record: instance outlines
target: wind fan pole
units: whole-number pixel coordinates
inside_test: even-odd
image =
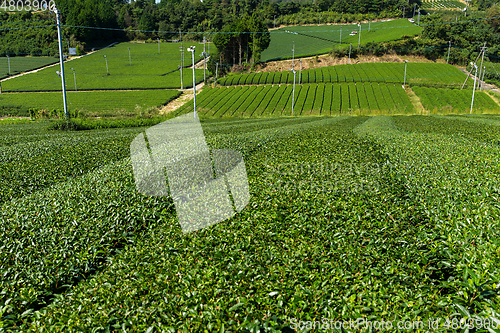
[[[203,50],[204,66],[204,82],[206,82],[206,39],[204,35],[203,40]]]
[[[294,77],[293,85],[292,98],[292,115],[293,117],[294,109],[294,104],[295,88],[295,84],[296,72],[292,67],[291,71],[292,70]]]
[[[69,118],[67,107],[66,89],[65,86],[65,76],[64,69],[63,56],[62,49],[61,32],[60,13],[58,9],[56,7],[55,10],[57,21],[58,40],[59,48],[59,53],[61,72],[62,89],[63,95],[63,101],[65,117]]]
[[[181,52],[181,63],[180,67],[181,85],[181,90],[185,90],[183,88],[183,76],[184,58],[184,53],[182,37],[181,29],[179,29],[180,40],[181,44],[180,50]]]
[[[447,63],[446,61],[447,65],[449,62],[449,58],[451,47],[451,39],[449,42],[449,45],[447,57]]]
[[[479,68],[479,77],[478,88],[480,84],[481,86],[482,87],[481,79],[483,71],[483,64],[485,52],[488,49],[486,48],[488,47],[484,46],[480,49],[482,49],[482,55],[481,64]],[[485,44],[486,45],[486,41]]]
[[[471,105],[470,113],[472,114],[474,99],[475,92],[476,86],[477,74],[478,68],[476,64],[472,64],[470,65],[474,67],[476,71],[475,70],[474,83],[473,92],[472,96]]]
[[[485,71],[486,69],[484,65],[483,69],[482,76],[480,84],[480,91],[482,91],[483,83],[484,85],[484,79]]]
[[[192,46],[188,48],[187,51],[192,53],[192,59],[193,79],[193,93],[194,117],[195,121],[197,119],[196,102],[196,87],[195,68],[195,46]]]
[[[300,63],[299,72],[299,78],[298,82],[299,81],[298,83],[300,86],[301,82],[301,67],[302,69],[301,63],[301,59],[299,59],[299,65]]]

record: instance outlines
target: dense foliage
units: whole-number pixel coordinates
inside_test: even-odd
[[[488,18],[498,17],[499,12],[497,6],[490,8],[489,12],[472,12],[465,19],[461,14],[459,22],[455,22],[457,14],[451,13],[447,13],[443,14],[439,13],[429,16],[421,17],[423,23],[426,27],[423,32],[422,37],[436,44],[446,44],[451,40],[452,46],[450,54],[450,62],[454,63],[466,60],[475,61],[481,47],[485,42],[488,49],[487,54],[499,60],[500,54],[500,48],[499,19],[490,19]],[[449,48],[445,47],[441,49],[441,54],[445,55]]]
[[[213,58],[223,63],[230,63],[242,65],[242,61],[249,62],[249,58],[254,63],[259,62],[261,57],[261,52],[269,46],[270,42],[270,36],[267,28],[256,14],[250,16],[245,14],[242,18],[234,19],[231,23],[224,26],[221,32],[216,34],[213,38],[214,43],[219,51],[213,54]]]
[[[60,11],[65,25],[104,28],[118,28],[116,13],[115,11],[118,10],[119,6],[123,5],[128,1],[120,0],[55,0],[57,7]],[[99,40],[108,40],[121,37],[123,34],[112,30],[90,29],[72,27],[65,30],[69,33],[73,35],[79,40],[85,42],[89,42]]]
[[[50,15],[45,12],[32,13],[28,12],[21,12],[7,13],[2,9],[0,12],[0,58],[6,55],[15,56],[17,55],[50,56],[58,55],[57,33],[54,20],[51,19]],[[0,77],[5,74],[2,70]]]

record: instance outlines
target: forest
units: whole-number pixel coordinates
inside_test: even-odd
[[[359,0],[352,2],[344,0],[321,0],[316,3],[278,2],[247,0],[206,0],[202,1],[182,0],[163,0],[158,4],[153,0],[139,0],[130,2],[122,0],[56,0],[57,7],[61,12],[64,37],[72,47],[90,48],[111,40],[145,40],[158,38],[167,40],[177,38],[179,30],[186,34],[188,39],[200,40],[204,37],[198,32],[213,33],[226,30],[238,20],[251,17],[253,26],[258,19],[259,30],[263,27],[271,28],[275,22],[286,24],[295,16],[299,15],[303,23],[316,20],[316,16],[324,12],[335,13],[334,20],[347,22],[362,19],[396,16],[407,0]],[[48,55],[57,53],[57,48],[54,42],[56,38],[55,17],[45,12],[14,12],[8,13],[0,9],[0,56],[8,54],[15,55]],[[411,3],[421,0],[410,0]]]
[[[179,39],[181,31],[183,40],[201,41],[205,37],[214,42],[218,51],[212,58],[216,61],[240,66],[245,63],[259,63],[261,52],[269,46],[270,38],[268,31],[275,26],[323,23],[349,23],[401,16],[404,5],[408,17],[412,16],[411,7],[419,8],[421,4],[420,0],[358,0],[351,2],[344,0],[319,0],[314,2],[237,0],[206,0],[202,1],[182,0],[163,0],[156,4],[154,0],[138,0],[129,2],[125,0],[55,0],[62,18],[64,53],[70,47],[76,47],[79,54],[118,41],[139,40],[150,41]],[[447,44],[451,41],[453,47],[450,53],[450,63],[466,64],[478,54],[478,42],[486,42],[491,60],[500,59],[499,6],[488,0],[478,0],[470,2],[477,10],[470,12],[465,22],[457,22],[459,13],[455,11],[444,11],[428,16],[423,10],[421,23],[425,28],[420,38],[404,38],[397,41],[367,45],[354,51],[353,55],[366,53],[380,55],[389,51],[405,54],[423,55],[430,58],[441,57],[447,50]],[[57,35],[54,15],[45,11],[35,12],[0,12],[0,56],[33,55],[57,55]],[[332,52],[340,57],[348,51],[341,47]]]

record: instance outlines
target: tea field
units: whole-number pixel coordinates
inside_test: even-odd
[[[419,98],[425,108],[433,113],[439,112],[442,113],[465,113],[471,110],[472,91],[470,90],[448,89],[450,90],[422,87],[414,87],[413,90]],[[478,113],[487,112],[496,112],[500,111],[500,107],[484,92],[476,91],[474,99],[473,111]]]
[[[382,82],[403,84],[405,67],[404,63],[365,63],[346,65],[341,65],[322,67],[299,71],[299,64],[297,62],[295,68],[296,72],[296,83],[345,82]],[[408,63],[406,82],[410,85],[418,85],[440,87],[461,87],[467,76],[454,66],[440,63]],[[234,75],[230,75],[217,81],[221,85],[276,84],[293,83],[293,73],[290,71],[279,71],[277,72],[264,72]],[[468,83],[468,86],[473,86]]]
[[[454,9],[459,10],[457,9],[463,10],[466,6],[467,5],[457,0],[423,0],[422,3],[421,8],[424,9],[430,10],[435,9],[433,10],[440,9]]]
[[[49,65],[58,62],[58,58],[54,57],[19,56],[18,56],[10,56],[10,75],[15,75]],[[9,76],[9,59],[6,57],[0,57],[0,79],[2,79]]]
[[[131,141],[143,128],[67,132],[47,131],[45,123],[0,126],[0,204],[0,326],[3,331],[29,332],[94,331],[129,331],[144,332],[281,331],[304,328],[297,323],[313,320],[346,321],[362,318],[377,321],[422,320],[441,318],[438,331],[450,331],[450,321],[460,318],[499,318],[500,212],[498,203],[500,187],[500,120],[499,116],[357,116],[208,120],[201,122],[209,147],[236,149],[244,155],[251,195],[248,206],[234,217],[194,233],[183,234],[176,219],[173,203],[169,198],[142,196],[135,188],[129,153]]]
[[[324,83],[296,85],[293,115],[322,115],[399,113],[397,114],[414,113],[414,108],[402,86],[389,83],[350,83],[338,84]],[[265,86],[250,86],[205,88],[197,98],[197,111],[200,112],[200,117],[210,118],[231,117],[251,117],[288,116],[292,115],[292,99],[293,85],[269,85]],[[193,112],[193,103],[187,103],[177,110],[177,114]]]
[[[135,115],[139,108],[144,109],[162,106],[177,97],[182,93],[176,90],[136,90],[134,91],[83,91],[77,92],[71,91],[67,92],[67,96],[68,110],[73,113],[78,112],[82,114],[92,114],[95,116],[105,117],[119,115]],[[0,115],[21,116],[30,116],[29,109],[52,111],[55,110],[63,110],[63,105],[62,92],[49,92],[45,93],[6,93],[0,94]]]
[[[295,42],[295,57],[301,57],[310,56],[327,53],[340,44],[357,46],[359,39],[358,35],[352,36],[348,35],[353,31],[359,31],[359,28],[357,24],[333,25],[322,25],[292,26],[276,29],[271,32],[271,41],[269,47],[262,52],[261,60],[264,62],[274,60],[287,59],[292,58],[292,52],[293,42]],[[401,39],[403,35],[415,36],[419,34],[423,28],[411,23],[405,19],[397,19],[383,22],[361,23],[361,45],[371,42],[383,42]]]
[[[404,90],[401,85],[391,83],[363,82],[351,83],[320,83],[297,85],[295,90],[293,116],[322,115],[365,115],[388,114],[415,114],[416,110],[409,97],[409,91]],[[202,119],[215,118],[229,118],[233,117],[246,118],[292,116],[292,102],[293,84],[281,85],[239,86],[205,88],[197,98],[197,109]],[[449,90],[414,86],[413,90],[428,113],[469,113],[472,91],[453,89]],[[476,92],[473,113],[500,113],[500,107],[493,99],[484,92]],[[193,111],[193,103],[187,103],[175,111],[176,116]]]
[[[177,68],[181,61],[180,43],[160,43],[160,53],[158,53],[158,43],[122,43],[100,50],[87,56],[66,62],[65,67],[65,81],[67,90],[74,89],[74,75],[71,68],[75,69],[77,86],[79,90],[122,89],[142,89],[146,88],[153,89],[180,88],[180,72]],[[61,91],[61,81],[56,72],[59,68],[53,67],[2,82],[2,90],[7,91]],[[184,88],[192,87],[192,69],[186,68],[183,72]],[[184,51],[184,63],[186,67],[191,66],[191,55]],[[203,80],[203,70],[196,70],[196,78],[197,84]],[[201,59],[198,52],[196,61]],[[105,64],[107,58],[108,70]],[[128,49],[130,47],[130,61]]]

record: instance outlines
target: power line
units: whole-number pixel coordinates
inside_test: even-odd
[[[50,25],[36,26],[23,27],[15,28],[10,28],[0,29],[0,31],[20,30],[29,29],[38,28],[53,27],[57,26],[54,24]]]
[[[176,34],[180,32],[178,31],[149,30],[131,29],[114,28],[98,27],[86,26],[68,25],[61,25],[64,27],[80,28],[87,29],[108,30],[112,31],[135,32],[163,33],[172,34]],[[287,33],[291,33],[285,30],[274,30],[270,31],[219,31],[221,32],[213,31],[187,31],[181,33],[190,34],[236,34],[234,33],[243,34],[257,34],[261,33],[264,34]],[[460,24],[469,22],[473,22],[491,20],[500,18],[500,16],[496,17],[472,19],[460,21],[456,21],[431,23],[424,25],[420,25],[420,27],[451,24]],[[301,33],[306,32],[311,32],[328,33],[337,32],[341,30],[335,29],[331,30],[304,30],[300,31]],[[395,29],[408,28],[408,25],[400,25],[402,26],[386,27],[375,27],[374,29],[380,30],[381,29]],[[350,24],[343,24],[343,26],[347,26]]]

